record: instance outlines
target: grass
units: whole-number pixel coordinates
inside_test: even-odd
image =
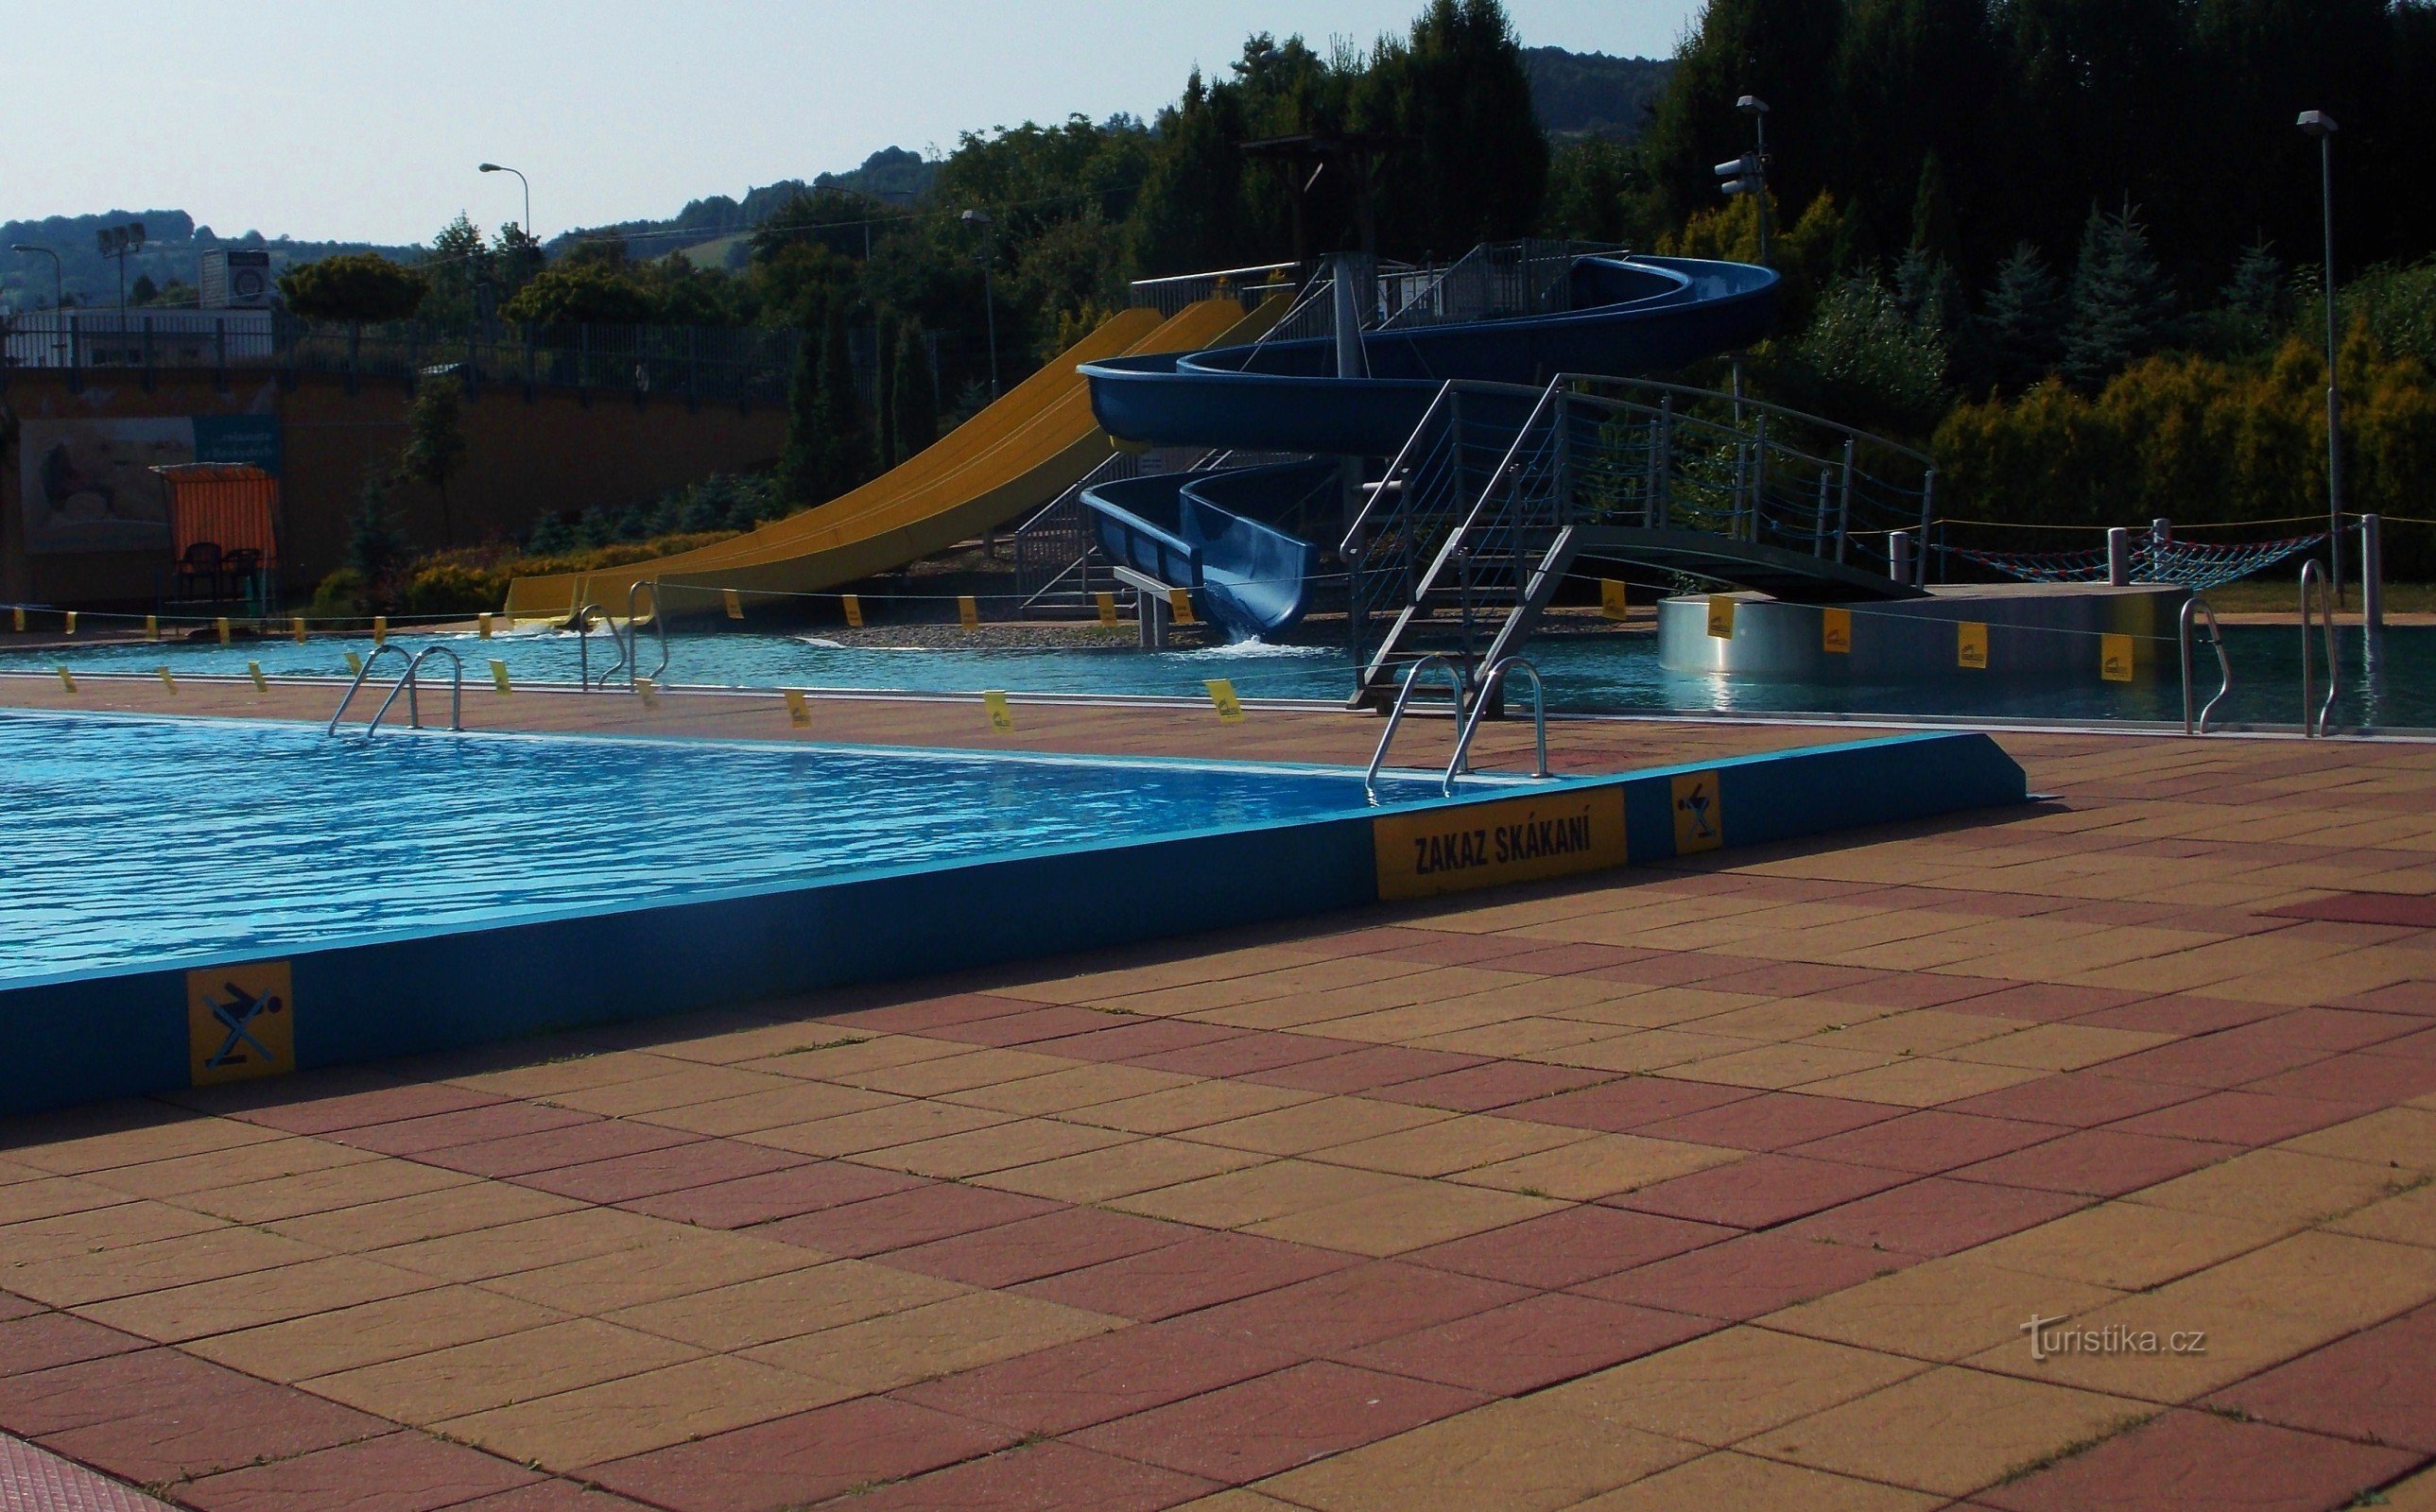
[[[2298,614],[2298,583],[2270,579],[2245,581],[2207,590],[2204,597],[2219,614]],[[2388,614],[2436,613],[2436,582],[2386,582],[2383,604]],[[2358,614],[2360,603],[2359,584],[2347,582],[2342,597],[2345,611]]]
[[[2000,1486],[2010,1485],[2084,1453],[2114,1438],[2143,1426],[2158,1415],[2152,1413],[2118,1418],[2091,1434],[2070,1442],[2048,1453],[2010,1468],[1995,1484]]]

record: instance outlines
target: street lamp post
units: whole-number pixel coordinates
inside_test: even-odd
[[[985,313],[991,377],[991,392],[994,402],[999,396],[999,369],[995,335],[994,301],[991,268],[991,243],[992,217],[979,209],[967,209],[960,217],[961,223],[980,229],[983,239],[982,266],[984,283]]]
[[[1770,216],[1766,186],[1766,154],[1765,126],[1770,108],[1765,100],[1755,96],[1747,95],[1737,99],[1736,109],[1753,119],[1755,132],[1755,148],[1754,158],[1758,181],[1756,192],[1761,262],[1765,267],[1770,260]]]
[[[55,293],[53,308],[54,318],[55,353],[63,353],[65,346],[65,328],[62,264],[55,249],[44,246],[22,243],[12,245],[11,252],[22,254],[41,254],[50,258],[54,265]]]
[[[508,171],[517,177],[523,188],[524,218],[522,229],[528,236],[535,235],[531,221],[530,184],[524,174],[519,170],[497,164],[487,162],[478,165],[478,171],[486,174]]]
[[[2319,142],[2321,152],[2323,236],[2323,295],[2325,304],[2326,392],[2328,464],[2329,580],[2337,607],[2341,601],[2340,543],[2342,513],[2342,482],[2339,360],[2339,337],[2332,196],[2332,142],[2340,128],[2334,118],[2323,111],[2304,112],[2296,122],[2300,130]]]

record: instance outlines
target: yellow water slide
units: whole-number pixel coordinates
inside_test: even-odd
[[[506,606],[512,617],[560,619],[589,602],[622,616],[632,585],[640,581],[668,583],[672,614],[698,607],[683,589],[816,593],[898,567],[1014,521],[1050,502],[1112,454],[1113,444],[1095,423],[1080,364],[1116,356],[1187,352],[1256,339],[1284,314],[1288,301],[1276,295],[1247,316],[1233,297],[1199,302],[1162,321],[1155,310],[1137,308],[1120,313],[947,436],[887,474],[826,503],[711,547],[588,573],[516,578]],[[653,609],[647,595],[637,606],[647,614]]]

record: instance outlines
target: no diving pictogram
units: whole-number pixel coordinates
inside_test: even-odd
[[[293,996],[288,962],[276,962],[198,969],[187,973],[190,1080],[198,1086],[287,1072],[295,1069]]]
[[[1723,817],[1717,773],[1708,772],[1674,776],[1671,786],[1676,853],[1679,855],[1719,848],[1723,843]]]

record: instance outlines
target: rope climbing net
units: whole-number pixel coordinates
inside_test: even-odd
[[[2322,533],[2271,541],[2213,544],[2138,537],[2130,554],[2131,579],[2135,582],[2171,583],[2200,592],[2251,576],[2325,541]],[[2041,582],[2103,582],[2108,576],[2108,552],[2103,548],[2044,552],[2002,552],[1946,547],[1951,555],[2022,581]]]

